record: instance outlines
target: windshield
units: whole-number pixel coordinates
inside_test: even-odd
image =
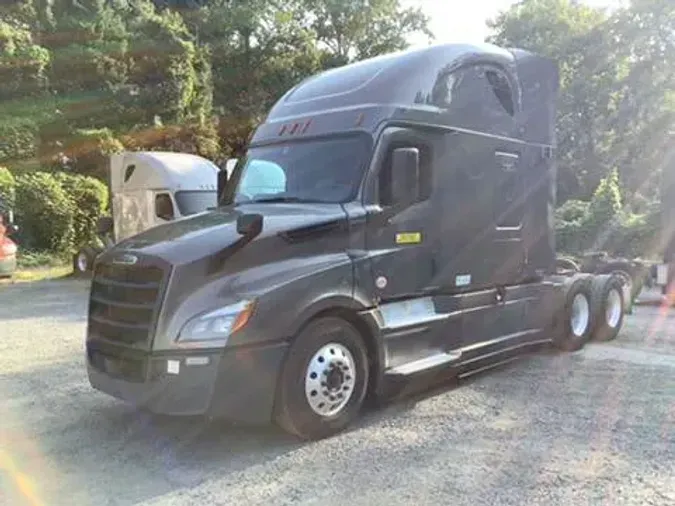
[[[208,208],[215,207],[217,203],[217,191],[177,191],[174,196],[180,213],[183,216],[199,213],[207,210]]]
[[[337,203],[346,202],[355,196],[363,175],[370,145],[367,136],[354,136],[338,138],[304,141],[251,148],[235,169],[223,202],[239,204],[248,202],[273,201],[289,201]]]

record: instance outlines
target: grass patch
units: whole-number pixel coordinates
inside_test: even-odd
[[[4,278],[0,279],[0,284],[9,284],[19,282],[29,282],[67,277],[72,274],[72,267],[66,259],[46,252],[39,252],[22,251],[20,249],[17,258],[17,270],[11,278]]]
[[[19,250],[17,257],[18,270],[53,268],[63,267],[67,265],[68,263],[65,259],[47,252],[33,251],[35,252]]]
[[[67,265],[61,265],[63,266],[47,267],[40,267],[29,269],[20,269],[15,273],[10,282],[32,282],[36,281],[66,277],[72,274],[72,267]]]

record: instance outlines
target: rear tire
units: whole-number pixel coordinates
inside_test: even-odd
[[[595,276],[592,283],[592,289],[591,302],[593,326],[592,333],[592,339],[599,341],[607,341],[615,339],[621,329],[625,312],[624,295],[624,287],[620,278],[613,274]]]
[[[312,321],[298,334],[289,351],[282,372],[276,396],[275,417],[277,424],[290,433],[307,440],[323,439],[342,431],[358,417],[366,395],[369,379],[369,368],[367,350],[359,331],[344,319],[336,317],[323,317]]]
[[[564,301],[562,309],[562,319],[560,324],[563,328],[558,328],[554,342],[555,346],[561,350],[569,352],[579,350],[590,340],[591,330],[591,280],[589,275],[578,275],[566,279],[564,287]]]
[[[564,257],[560,257],[556,259],[556,271],[560,273],[561,272],[580,272],[580,268],[579,264],[574,261],[573,259]]]
[[[597,274],[613,274],[619,277],[622,283],[624,311],[625,314],[631,314],[633,309],[634,302],[642,290],[644,282],[644,276],[641,268],[636,267],[627,262],[619,261],[611,262],[601,268]]]

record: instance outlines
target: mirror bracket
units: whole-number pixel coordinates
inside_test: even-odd
[[[248,238],[253,238],[261,233],[263,225],[263,218],[262,214],[252,213],[242,214],[238,216],[236,224],[237,233]]]

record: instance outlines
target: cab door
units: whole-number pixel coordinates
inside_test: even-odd
[[[413,130],[401,128],[392,128],[384,133],[380,140],[367,182],[365,195],[366,223],[365,240],[372,278],[373,296],[382,318],[382,335],[387,367],[394,367],[433,355],[445,347],[441,336],[442,322],[435,310],[433,282],[436,268],[435,255],[436,233],[438,220],[434,218],[432,192],[432,172],[434,165],[434,135],[427,133],[423,137]]]
[[[374,169],[370,175],[366,196],[366,247],[371,258],[371,267],[376,289],[376,297],[383,302],[420,296],[428,292],[434,275],[432,206],[431,198],[433,155],[432,144],[411,129],[393,128],[384,133],[374,160]],[[395,156],[404,156],[404,152],[417,159],[416,168],[397,172]],[[410,190],[406,196],[396,189],[402,186]]]

